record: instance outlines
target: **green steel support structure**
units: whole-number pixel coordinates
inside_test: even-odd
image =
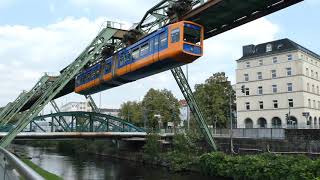
[[[39,128],[41,131],[46,132],[44,126],[40,127],[36,122],[50,122],[49,128],[51,132],[59,131],[68,132],[145,132],[144,129],[138,127],[120,118],[104,114],[93,112],[60,112],[58,113],[51,114],[35,117],[33,121],[34,126],[30,130],[35,132],[35,128]],[[61,119],[66,119],[69,123],[67,129],[61,121]]]
[[[85,67],[85,65],[97,58],[97,55],[100,55],[102,50],[105,45],[107,45],[107,41],[117,32],[117,29],[109,28],[107,27],[102,30],[89,46],[83,51],[77,59],[64,70],[61,74],[44,92],[40,97],[18,121],[15,128],[10,131],[5,137],[1,139],[0,144],[1,147],[7,147],[19,132],[23,130],[40,112],[67,84],[71,80]]]
[[[18,113],[19,113],[21,109],[25,104],[28,101],[35,95],[39,93],[40,91],[44,89],[44,87],[48,86],[49,84],[48,85],[49,76],[45,74],[44,76],[40,78],[40,79],[32,89],[28,92],[25,91],[21,93],[17,99],[13,102],[11,104],[10,108],[8,108],[6,112],[4,112],[2,116],[0,118],[0,126],[4,126],[5,125]]]
[[[59,113],[61,112],[58,106],[54,100],[51,100],[50,102],[52,106],[58,114]],[[66,128],[69,128],[68,124],[64,117],[59,117],[60,121],[62,122],[64,126],[62,127]]]
[[[93,112],[100,113],[100,109],[99,109],[91,95],[85,95],[86,98],[89,104],[92,109]]]
[[[181,91],[187,102],[189,107],[195,118],[201,130],[201,131],[206,138],[208,143],[210,144],[215,151],[218,150],[213,138],[213,136],[208,127],[206,121],[201,112],[200,108],[199,108],[195,99],[192,91],[185,76],[181,67],[179,67],[171,70],[172,73]]]

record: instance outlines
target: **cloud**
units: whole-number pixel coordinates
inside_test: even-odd
[[[59,22],[42,27],[32,27],[16,25],[12,26],[0,26],[0,70],[1,74],[0,79],[1,84],[0,97],[0,106],[6,104],[9,100],[13,100],[23,89],[27,90],[31,88],[44,72],[58,72],[74,60],[91,41],[97,34],[101,25],[106,20],[103,18],[98,18],[93,21],[83,18],[76,19],[71,17],[68,17]]]
[[[28,90],[33,86],[44,72],[57,72],[74,60],[98,33],[100,26],[105,20],[104,18],[97,18],[93,21],[86,18],[77,18],[67,17],[60,21],[43,27],[32,27],[16,25],[12,26],[0,26],[0,70],[1,74],[0,79],[1,84],[0,95],[0,106],[6,104],[10,101],[14,100],[22,90]],[[263,18],[248,24],[212,38],[205,41],[204,56],[189,66],[189,78],[192,88],[195,84],[204,82],[209,76],[218,71],[225,71],[232,81],[235,82],[235,72],[236,65],[235,60],[241,57],[242,46],[248,44],[254,44],[274,40],[276,35],[280,28],[267,19]],[[170,90],[179,98],[183,98],[181,93],[170,71],[156,75],[102,92],[102,105],[105,107],[119,107],[122,102],[130,100],[141,100],[141,98],[150,88],[161,89],[166,88]],[[67,101],[82,101],[85,99],[78,95],[72,94],[57,101],[59,105]],[[93,96],[99,103],[99,96],[98,94]],[[115,1],[119,5],[124,2]],[[124,22],[128,26],[129,23]]]
[[[0,9],[5,8],[6,8],[12,4],[13,4],[15,0],[0,0]]]
[[[82,8],[85,13],[90,15],[93,11],[98,12],[104,12],[102,13],[106,15],[105,16],[113,19],[113,21],[118,21],[120,15],[122,20],[128,20],[126,21],[136,22],[140,20],[143,16],[145,12],[151,8],[160,1],[158,0],[141,0],[137,1],[129,0],[119,0],[115,1],[109,0],[69,0],[69,3],[74,6],[78,8]]]

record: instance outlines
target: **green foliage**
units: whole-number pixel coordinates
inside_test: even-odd
[[[62,178],[58,176],[43,169],[38,166],[29,160],[27,159],[21,159],[22,161],[35,171],[45,179],[48,180],[62,180]]]
[[[154,115],[160,115],[160,119],[164,126],[166,126],[168,122],[172,122],[176,125],[181,121],[179,115],[180,113],[178,100],[175,98],[171,92],[165,89],[161,90],[150,89],[144,97],[142,102],[130,101],[126,102],[121,105],[119,116],[124,119],[125,119],[134,124],[141,127],[144,125],[144,122],[146,119],[148,128],[157,129],[159,118]]]
[[[173,147],[172,151],[168,152],[166,155],[167,159],[169,160],[171,169],[175,171],[183,171],[188,170],[193,168],[195,164],[197,164],[199,160],[199,155],[203,153],[204,151],[199,144],[199,142],[201,142],[202,137],[193,131],[190,131],[185,134],[176,134],[173,139]]]
[[[235,93],[229,81],[228,82],[228,77],[226,77],[224,72],[220,72],[214,74],[205,81],[205,83],[195,85],[195,90],[194,94],[197,101],[201,109],[204,116],[208,123],[214,125],[214,121],[217,121],[217,127],[224,127],[227,125],[228,119],[230,115],[230,109],[229,105],[230,99],[230,92],[231,94],[231,98],[232,108],[235,109]]]
[[[202,172],[208,175],[213,176],[219,176],[232,178],[237,179],[255,179],[276,180],[280,179],[297,180],[301,180],[316,179],[319,175],[319,160],[314,161],[303,156],[288,156],[269,154],[258,155],[244,156],[233,156],[227,155],[223,153],[218,152],[216,153],[210,153],[202,155],[200,159],[200,165]]]
[[[171,91],[165,90],[167,89],[161,90],[150,89],[144,97],[142,104],[148,120],[148,126],[154,128],[154,129],[158,127],[158,121],[159,119],[154,115],[159,114],[161,117],[161,122],[165,125],[165,127],[168,122],[173,122],[176,126],[181,120],[178,114],[180,114],[179,105],[178,99],[175,98]]]
[[[119,114],[120,117],[137,126],[143,126],[144,121],[143,120],[143,112],[141,103],[133,101],[130,101],[123,103],[121,106]]]
[[[161,151],[160,144],[159,139],[160,141],[160,139],[159,135],[155,134],[148,134],[147,136],[146,143],[143,147],[144,151],[144,153],[153,158],[154,158],[158,157]]]

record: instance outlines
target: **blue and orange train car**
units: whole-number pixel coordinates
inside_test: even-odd
[[[84,95],[92,94],[130,82],[158,73],[180,66],[190,63],[197,59],[203,55],[203,44],[204,30],[201,25],[187,21],[181,21],[162,28],[154,32],[143,38],[134,44],[123,49],[117,52],[110,57],[83,71],[76,76],[76,83],[75,92]]]

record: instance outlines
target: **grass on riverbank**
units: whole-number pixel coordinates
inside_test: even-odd
[[[22,158],[21,160],[31,168],[44,178],[44,179],[49,180],[63,180],[62,178],[41,168],[35,164],[31,161],[27,159]]]
[[[250,155],[240,156],[235,156],[229,155],[219,152],[215,152],[211,153],[208,153],[201,156],[199,164],[203,173],[207,175],[214,176],[228,177],[235,179],[255,179],[276,180],[280,179],[287,180],[318,180],[320,176],[320,159],[316,160],[312,160],[305,156],[292,156],[269,154]]]

